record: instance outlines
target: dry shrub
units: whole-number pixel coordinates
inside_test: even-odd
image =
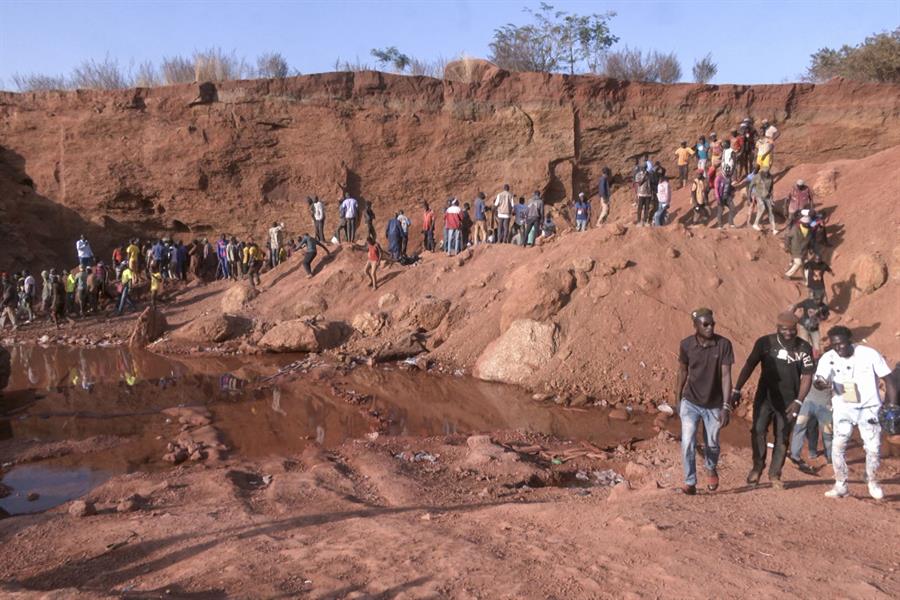
[[[21,74],[17,73],[12,76],[13,83],[20,92],[48,91],[55,90],[64,90],[69,88],[69,83],[63,75],[56,76],[33,73],[27,74]]]

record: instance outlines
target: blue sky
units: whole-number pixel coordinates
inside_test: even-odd
[[[486,56],[494,28],[509,22],[524,23],[523,5],[536,7],[538,3],[521,0],[467,1],[258,1],[100,2],[96,1],[34,2],[0,0],[0,84],[11,90],[13,73],[66,74],[83,59],[115,57],[124,65],[150,60],[157,63],[165,56],[186,55],[211,46],[234,52],[252,62],[265,51],[279,51],[302,73],[329,71],[337,58],[371,61],[370,49],[393,45],[408,54],[424,59],[459,55]],[[664,2],[650,0],[625,2],[552,1],[557,8],[583,14],[612,10],[617,13],[610,28],[621,40],[618,45],[677,52],[687,80],[694,60],[711,51],[720,69],[713,83],[776,83],[793,80],[806,69],[810,54],[821,47],[858,43],[870,34],[900,26],[900,0],[842,1],[727,1]]]

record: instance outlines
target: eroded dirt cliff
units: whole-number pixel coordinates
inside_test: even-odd
[[[413,209],[418,198],[441,201],[451,194],[469,200],[479,190],[494,193],[505,181],[523,195],[539,188],[552,203],[591,188],[604,164],[622,174],[637,155],[648,152],[671,167],[677,142],[714,131],[725,134],[745,116],[770,119],[780,127],[775,171],[797,164],[864,156],[900,143],[900,97],[895,86],[834,81],[825,85],[712,86],[639,84],[585,76],[513,74],[493,68],[472,84],[370,72],[321,74],[294,78],[100,92],[0,94],[0,187],[4,230],[16,251],[5,262],[41,262],[71,251],[69,244],[79,230],[94,236],[97,248],[128,233],[262,234],[269,221],[284,220],[294,234],[308,228],[304,197],[316,193],[328,201],[330,229],[336,223],[336,199],[342,188],[373,203],[378,214],[398,208]]]

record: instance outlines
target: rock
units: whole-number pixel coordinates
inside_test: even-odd
[[[146,499],[137,494],[133,494],[119,501],[116,507],[116,511],[120,513],[132,512],[141,509],[146,503]]]
[[[378,305],[379,309],[384,309],[396,305],[398,302],[398,297],[394,293],[388,292],[380,297],[378,301]]]
[[[444,318],[448,313],[451,306],[451,302],[445,299],[429,298],[423,298],[415,302],[409,309],[407,315],[411,326],[421,328],[427,331],[431,331],[439,327]]]
[[[79,518],[96,515],[97,511],[94,503],[88,501],[76,500],[69,504],[68,512],[71,516]]]
[[[873,254],[865,253],[859,256],[854,263],[851,271],[854,277],[854,286],[864,294],[869,294],[880,288],[887,281],[888,273],[887,264],[881,255],[877,253]]]
[[[167,327],[166,319],[160,311],[153,307],[147,307],[139,316],[135,324],[129,339],[129,346],[133,348],[142,348],[161,337]]]
[[[327,302],[322,298],[318,297],[308,298],[304,295],[299,298],[297,302],[288,302],[281,308],[281,316],[283,320],[288,320],[306,317],[319,317],[327,310],[328,306]]]
[[[26,497],[27,501],[32,502],[36,501],[40,498],[40,494],[36,492],[29,492]]]
[[[621,236],[627,234],[627,228],[620,223],[616,223],[612,229],[612,234],[615,236]]]
[[[757,261],[759,258],[758,252],[756,251],[748,251],[745,255],[748,261],[753,262]]]
[[[626,421],[630,419],[630,415],[626,410],[619,408],[615,408],[610,411],[608,415],[609,419],[613,420],[617,420]]]
[[[593,399],[589,396],[583,393],[579,393],[571,398],[569,405],[573,407],[584,407],[589,405],[593,403]]]
[[[549,321],[543,323],[529,319],[520,319],[512,322],[507,330],[498,338],[489,344],[476,361],[473,374],[480,379],[509,383],[524,384],[551,360],[557,349],[557,326]]]
[[[6,485],[1,482],[0,483],[0,498],[4,498],[9,496],[13,491],[13,489]]]
[[[339,346],[346,336],[345,328],[342,323],[337,322],[315,323],[301,319],[295,319],[280,323],[265,333],[258,343],[259,346],[273,352],[319,352]]]
[[[668,247],[666,251],[666,255],[670,258],[675,259],[673,258],[678,258],[680,255],[680,251],[673,247]]]
[[[386,320],[385,315],[380,313],[364,312],[356,315],[353,319],[351,324],[353,329],[365,336],[371,337],[377,335],[385,325]]]
[[[592,258],[588,257],[581,257],[572,260],[571,264],[571,268],[575,271],[581,273],[588,273],[594,268],[595,262]]]
[[[222,312],[232,314],[240,312],[244,307],[248,303],[259,295],[259,291],[255,288],[243,283],[238,283],[231,286],[224,294],[221,303]]]
[[[613,487],[607,499],[607,501],[612,503],[621,501],[629,496],[633,491],[630,485],[626,480]]]
[[[198,317],[172,332],[171,336],[173,340],[192,343],[219,343],[229,340],[250,330],[252,323],[247,319],[231,315],[219,314],[212,314]]]
[[[540,402],[545,402],[551,400],[555,395],[551,393],[534,393],[532,396],[532,400]]]
[[[520,269],[510,278],[517,288],[507,298],[501,307],[500,318],[501,330],[505,330],[516,319],[528,319],[543,321],[553,316],[569,302],[570,296],[576,285],[576,279],[569,270],[543,271],[534,271],[529,268],[524,270]],[[521,293],[521,290],[528,290],[528,293]]]
[[[832,168],[818,172],[812,187],[815,197],[825,197],[835,192],[838,186],[837,182],[839,174],[836,168]]]
[[[179,464],[183,462],[188,459],[189,455],[187,451],[183,448],[178,447],[164,455],[162,458],[164,461],[169,462],[173,464]]]
[[[389,342],[377,351],[373,357],[376,362],[386,362],[405,359],[416,356],[426,351],[422,336],[414,332],[408,332]]]
[[[624,472],[625,478],[630,482],[641,481],[650,475],[650,470],[645,466],[632,462],[628,462],[625,467]]]

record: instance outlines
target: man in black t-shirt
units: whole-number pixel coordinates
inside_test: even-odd
[[[782,489],[781,474],[787,451],[788,431],[810,389],[815,366],[810,345],[797,337],[797,318],[792,312],[786,312],[778,316],[776,333],[761,337],[757,340],[740,373],[732,394],[733,407],[739,403],[742,388],[758,364],[763,365],[754,400],[752,436],[753,467],[747,478],[747,483],[757,485],[766,461],[767,447],[766,443],[769,426],[774,422],[774,448],[768,475],[774,489]]]
[[[820,256],[810,252],[809,259],[803,266],[807,286],[809,294],[809,298],[819,303],[824,303],[826,295],[826,287],[824,278],[826,273],[833,273],[829,265],[822,260]]]
[[[696,434],[700,421],[703,421],[705,435],[704,454],[709,491],[718,489],[719,429],[728,425],[730,418],[730,408],[724,401],[731,386],[731,367],[734,361],[731,341],[714,333],[715,323],[712,311],[707,308],[700,308],[691,313],[696,334],[682,340],[679,351],[679,369],[675,400],[681,423],[681,446],[684,471],[684,484],[682,491],[690,496],[696,494]]]

